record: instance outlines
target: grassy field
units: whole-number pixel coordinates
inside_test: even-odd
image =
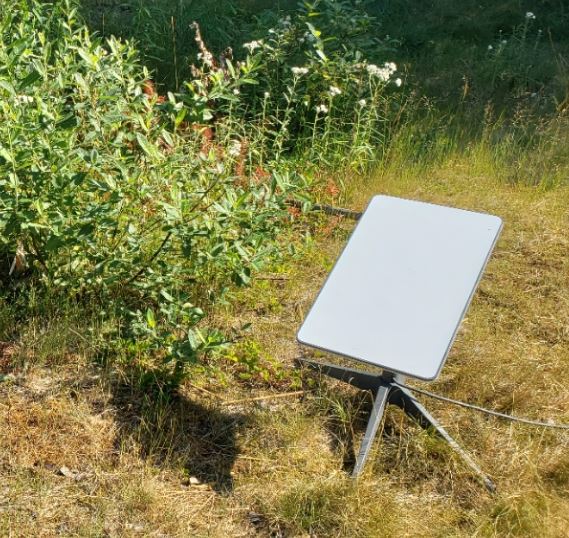
[[[2,348],[1,420],[3,433],[0,449],[3,470],[1,534],[13,536],[479,536],[565,536],[569,521],[569,435],[502,422],[432,401],[427,404],[497,482],[498,494],[489,496],[445,446],[410,423],[396,409],[390,409],[368,467],[360,481],[352,482],[344,471],[361,436],[369,400],[347,388],[325,380],[304,381],[304,394],[282,399],[254,400],[258,396],[298,391],[291,369],[300,352],[293,335],[354,223],[325,218],[298,222],[296,232],[313,232],[295,243],[302,253],[299,263],[276,267],[217,313],[217,324],[228,327],[251,322],[251,331],[236,353],[258,355],[265,369],[278,362],[282,378],[240,380],[229,367],[224,370],[231,381],[203,374],[184,387],[181,397],[166,401],[140,390],[133,375],[95,367],[86,350],[53,358],[45,349],[54,336],[30,332],[21,343]],[[503,411],[548,420],[569,422],[569,388],[564,374],[569,364],[569,295],[568,188],[545,189],[509,185],[477,170],[477,162],[464,158],[419,170],[389,169],[354,186],[346,201],[351,207],[362,208],[371,194],[385,193],[495,213],[504,218],[505,229],[442,376],[432,387],[441,393]]]
[[[233,343],[200,357],[177,390],[164,390],[161,350],[124,339],[116,345],[104,304],[71,300],[62,292],[26,287],[2,275],[0,305],[0,536],[157,537],[471,537],[566,537],[569,526],[569,433],[505,422],[436,401],[424,403],[497,484],[498,492],[491,496],[447,446],[408,420],[399,410],[390,407],[364,474],[356,483],[348,477],[371,408],[371,396],[297,369],[294,360],[304,352],[294,340],[298,327],[353,228],[354,221],[292,209],[277,241],[281,254],[252,276],[249,287],[234,288],[208,309],[201,325],[215,329]],[[362,173],[343,163],[350,145],[338,138],[336,166],[294,160],[295,153],[271,161],[277,172],[311,164],[312,198],[361,211],[372,195],[382,193],[500,215],[505,227],[440,378],[424,388],[500,411],[547,421],[569,423],[569,172],[569,44],[564,29],[569,16],[563,1],[545,0],[531,5],[518,2],[438,2],[427,9],[417,0],[366,3],[380,23],[382,43],[369,45],[381,61],[396,60],[403,83],[401,93],[386,91],[384,111],[390,122]],[[136,39],[160,91],[177,88],[190,71],[188,62],[197,52],[189,24],[196,18],[215,53],[231,44],[239,57],[244,40],[254,39],[276,16],[271,2],[124,1],[85,0],[80,7],[92,30]],[[194,154],[188,145],[170,170],[179,170]],[[136,144],[127,143],[130,153],[117,160],[137,159]],[[226,136],[234,137],[241,119],[237,115]],[[158,147],[167,161],[169,146],[158,137]],[[144,154],[142,162],[148,175],[156,168]],[[146,118],[152,129],[158,125],[151,111]],[[99,171],[112,175],[114,168],[106,163]],[[160,183],[151,196],[169,191]],[[289,9],[296,3],[283,1],[277,7]]]

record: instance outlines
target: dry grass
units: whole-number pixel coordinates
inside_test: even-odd
[[[292,389],[291,379],[224,384],[203,374],[176,399],[167,400],[147,393],[112,372],[98,369],[80,354],[63,361],[60,350],[53,350],[58,360],[35,362],[22,341],[18,352],[8,345],[1,348],[4,379],[0,386],[0,534],[8,536],[434,536],[566,536],[569,525],[569,434],[509,424],[433,401],[427,404],[495,480],[500,491],[493,497],[486,493],[442,443],[412,425],[396,408],[388,411],[381,440],[376,443],[368,468],[359,483],[351,482],[345,471],[362,434],[369,397],[324,380],[304,397],[227,405],[221,401]],[[402,172],[394,167],[375,179],[355,183],[347,203],[360,209],[372,193],[384,193],[497,213],[505,220],[505,229],[442,375],[432,388],[445,394],[521,415],[569,423],[569,234],[569,190],[510,186],[492,181],[490,173],[465,159],[430,170]],[[247,341],[255,342],[262,356],[289,368],[300,351],[293,336],[353,224],[345,221],[331,228],[324,219],[318,226],[311,224],[315,239],[297,242],[303,250],[290,262],[274,269],[281,279],[261,280],[251,289],[236,296],[234,304],[216,315],[217,324],[236,327],[250,321],[253,325]]]

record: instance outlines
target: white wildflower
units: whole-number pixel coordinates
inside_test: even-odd
[[[400,87],[402,84],[402,79],[400,78],[396,78],[394,82],[397,87]]]
[[[15,98],[16,103],[21,104],[30,104],[34,102],[34,98],[32,96],[24,95],[16,95]]]
[[[236,87],[233,91],[234,96],[235,95],[239,95],[240,94],[240,90],[237,88]]]
[[[377,65],[373,64],[369,64],[366,66],[366,70],[367,70],[369,74],[374,75],[379,71],[379,67]]]
[[[325,114],[328,113],[329,109],[328,108],[325,104],[321,104],[316,107],[316,112]]]
[[[333,97],[341,94],[342,92],[339,87],[334,86],[330,86],[329,91],[330,95]]]
[[[384,64],[384,68],[393,73],[397,70],[397,67],[395,63],[393,62],[387,62]]]
[[[493,50],[493,46],[492,45],[488,45],[488,51],[489,51]]]
[[[506,45],[507,44],[507,40],[505,39],[501,41],[502,46],[503,45]]]
[[[240,141],[233,141],[230,146],[228,150],[229,155],[233,157],[238,157],[241,153],[242,149],[242,145]]]
[[[535,14],[533,12],[529,11],[527,13],[526,11],[525,18],[528,20],[535,20],[536,18]]]
[[[308,74],[309,72],[308,68],[304,67],[292,67],[291,70],[294,76],[300,76]]]
[[[267,91],[265,92],[264,93],[264,98],[267,99],[270,97],[270,93]]]
[[[359,106],[363,107],[367,106],[365,105],[367,104],[365,99],[360,99],[358,102]]]
[[[369,64],[365,67],[369,74],[378,78],[384,82],[388,81],[392,73],[391,73],[389,69],[385,68],[381,68],[374,64]]]
[[[263,43],[262,40],[253,40],[253,41],[246,43],[243,44],[243,48],[246,48],[250,53],[257,49],[262,47]]]

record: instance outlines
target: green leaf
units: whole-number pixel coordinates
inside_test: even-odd
[[[1,146],[0,147],[0,157],[2,157],[6,162],[14,164],[14,159],[11,153],[5,148]]]
[[[186,116],[187,112],[187,107],[186,109],[185,107],[180,110],[176,116],[175,121],[175,128],[178,128],[181,124]]]
[[[75,127],[79,124],[78,123],[76,116],[72,113],[58,121],[55,126],[60,129],[70,129]]]
[[[147,325],[153,330],[156,326],[156,321],[154,313],[152,309],[148,308],[146,314]]]
[[[29,86],[33,85],[34,83],[42,78],[41,74],[36,70],[35,69],[27,75],[24,79],[20,81],[19,86],[19,90],[21,91],[28,87]]]
[[[46,252],[48,252],[52,253],[56,251],[64,245],[65,243],[63,239],[60,236],[52,235],[45,244],[45,248]]]
[[[226,59],[226,65],[229,72],[232,78],[236,78],[236,73],[234,67],[232,63],[229,59]]]
[[[237,272],[233,274],[233,281],[239,286],[245,286],[249,284],[251,279],[251,273],[249,268],[244,268],[240,271],[237,271]]]
[[[168,302],[173,303],[175,302],[175,300],[173,296],[169,294],[166,290],[161,290],[160,293]]]
[[[12,97],[16,95],[16,92],[12,84],[7,81],[8,80],[0,79],[0,87],[10,94]]]
[[[181,220],[181,214],[178,208],[169,204],[165,202],[161,202],[160,206],[162,206],[166,213],[167,218],[170,220],[174,220],[178,221]]]
[[[98,58],[94,55],[87,51],[79,47],[76,47],[76,50],[81,57],[90,67],[94,69],[97,67],[98,63]]]
[[[136,136],[138,142],[140,146],[147,155],[151,157],[156,159],[160,158],[160,154],[156,147],[152,144],[150,142],[143,134],[137,133]]]
[[[314,37],[318,38],[321,36],[321,32],[315,28],[312,24],[308,23],[306,23],[306,24],[309,29],[311,33]]]

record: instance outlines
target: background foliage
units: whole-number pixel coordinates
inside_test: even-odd
[[[294,366],[300,350],[293,335],[351,231],[354,222],[305,210],[315,201],[359,209],[377,192],[499,214],[507,223],[445,369],[433,390],[510,414],[568,422],[569,308],[568,285],[569,165],[567,5],[563,0],[437,0],[313,0],[158,0],[9,0],[0,6],[0,428],[0,534],[12,536],[58,535],[279,536],[398,536],[566,536],[568,527],[569,439],[560,432],[504,423],[434,402],[433,412],[499,485],[498,495],[486,495],[467,470],[435,437],[402,420],[398,410],[389,410],[367,471],[356,484],[348,476],[371,402],[367,395],[307,374]]]

